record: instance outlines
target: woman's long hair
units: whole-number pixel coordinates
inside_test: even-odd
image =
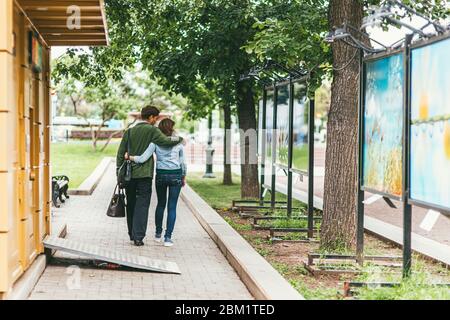
[[[172,120],[168,118],[164,118],[166,119],[161,120],[158,126],[158,127],[161,131],[161,132],[167,136],[172,136],[172,135],[174,131],[175,122]]]

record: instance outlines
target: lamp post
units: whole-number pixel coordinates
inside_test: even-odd
[[[204,175],[203,178],[215,178],[214,174],[213,173],[213,161],[214,149],[212,146],[212,111],[209,115],[208,122],[208,144],[206,150],[206,170]]]

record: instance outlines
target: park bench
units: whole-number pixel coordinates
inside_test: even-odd
[[[58,198],[61,203],[65,203],[65,198],[64,200],[63,195],[66,199],[70,199],[67,193],[68,192],[69,184],[69,178],[66,176],[62,175],[60,176],[53,176],[52,179],[52,201],[54,206],[58,208],[61,206],[58,203]]]

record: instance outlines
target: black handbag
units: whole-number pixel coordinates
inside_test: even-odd
[[[126,198],[123,189],[120,188],[119,185],[116,185],[113,196],[108,207],[107,214],[107,216],[117,218],[122,218],[126,216]]]
[[[125,160],[119,168],[118,171],[117,176],[118,180],[118,184],[120,188],[124,188],[127,187],[132,177],[132,161],[128,160]],[[130,128],[127,132],[128,137],[127,138],[127,153],[130,154]]]

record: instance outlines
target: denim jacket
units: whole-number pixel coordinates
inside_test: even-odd
[[[182,169],[182,176],[186,176],[186,165],[184,155],[184,148],[182,142],[172,147],[161,147],[151,142],[143,154],[139,156],[134,156],[134,162],[139,163],[144,163],[150,159],[155,151],[157,157],[156,168],[164,170],[173,170]]]

